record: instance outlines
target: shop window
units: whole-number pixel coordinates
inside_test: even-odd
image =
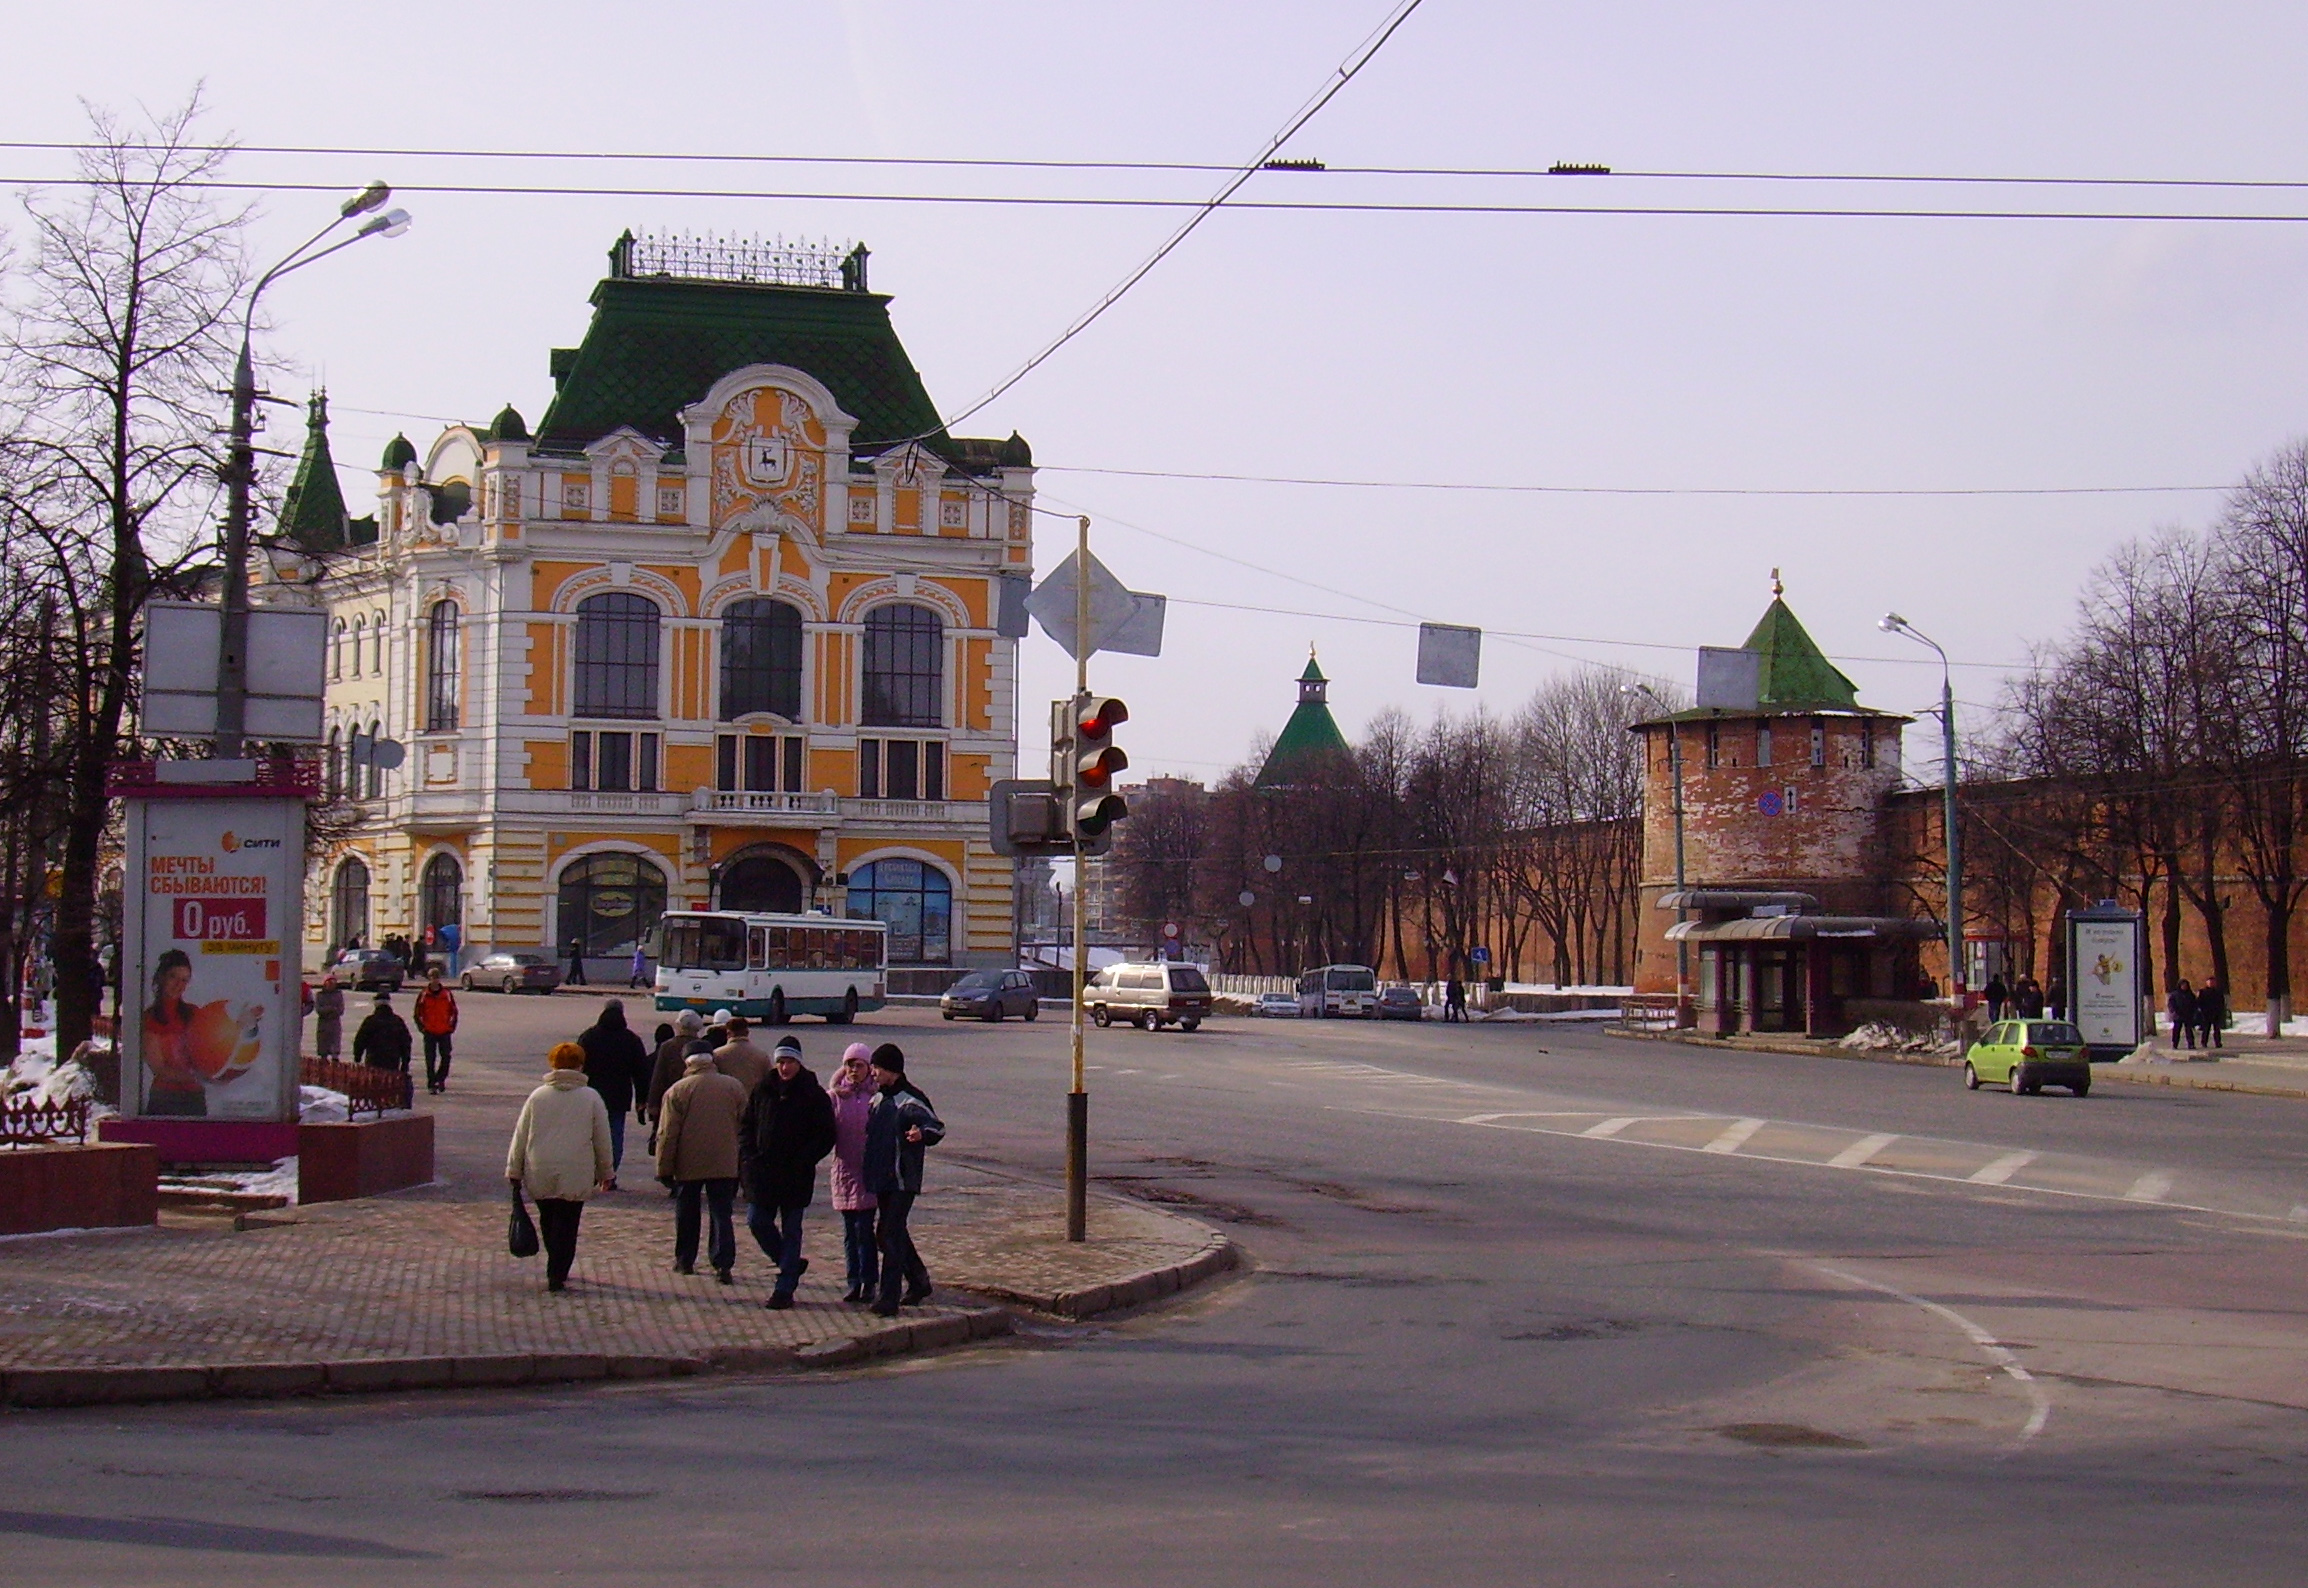
[[[863,866],[851,873],[847,895],[847,912],[853,918],[881,920],[888,929],[887,952],[890,963],[947,964],[951,957],[952,883],[940,870],[914,858],[888,858]]]

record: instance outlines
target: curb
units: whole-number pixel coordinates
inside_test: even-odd
[[[1240,1249],[1225,1235],[1213,1232],[1194,1256],[1182,1262],[1137,1274],[1127,1279],[1071,1291],[1036,1293],[983,1285],[968,1287],[975,1293],[1050,1316],[1077,1322],[1111,1311],[1142,1306],[1183,1291],[1240,1265]]]
[[[989,1307],[792,1347],[729,1347],[694,1356],[627,1354],[501,1354],[361,1359],[302,1363],[262,1362],[197,1366],[24,1368],[0,1373],[0,1406],[20,1409],[389,1392],[428,1389],[538,1386],[596,1381],[665,1379],[716,1373],[775,1373],[846,1366],[883,1357],[951,1347],[1011,1333],[1016,1319],[1003,1307]]]
[[[1696,1039],[1671,1033],[1603,1027],[1604,1035],[1624,1040],[1663,1042],[1704,1050],[1761,1053],[1948,1068],[1960,1067],[1962,1060],[1934,1055],[1791,1045],[1747,1038]],[[2093,1067],[2093,1078],[2133,1085],[2222,1092],[2308,1100],[2308,1084],[2290,1087],[2258,1082],[2219,1079],[2208,1075],[2168,1073],[2142,1067],[2100,1063]]]

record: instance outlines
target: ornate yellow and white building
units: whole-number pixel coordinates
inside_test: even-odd
[[[305,459],[285,504],[280,539],[312,555],[309,590],[333,615],[328,692],[329,772],[358,822],[313,875],[307,952],[456,924],[467,961],[494,948],[565,953],[580,938],[600,975],[622,965],[664,907],[814,908],[888,921],[892,964],[1000,965],[1012,955],[1012,867],[987,846],[985,797],[990,780],[1016,775],[1015,625],[1003,623],[1031,569],[1032,462],[1026,444],[948,438],[865,273],[866,254],[631,238],[616,245],[582,343],[551,354],[556,393],[533,436],[510,406],[487,427],[451,426],[422,451],[397,437],[383,460],[375,520],[349,520],[329,467],[323,406],[316,398]],[[391,771],[356,763],[352,742],[363,734],[400,742],[407,758]]]

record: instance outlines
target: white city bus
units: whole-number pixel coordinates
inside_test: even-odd
[[[1314,1018],[1329,1016],[1368,1017],[1376,1014],[1378,996],[1374,969],[1359,965],[1328,965],[1303,971],[1298,980],[1301,1017]]]
[[[887,928],[877,919],[839,919],[816,913],[801,915],[669,910],[657,926],[656,1009],[723,1010],[780,1025],[796,1014],[818,1015],[838,1025],[884,1005]]]

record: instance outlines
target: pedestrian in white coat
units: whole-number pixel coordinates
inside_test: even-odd
[[[606,1183],[614,1173],[610,1123],[601,1095],[586,1082],[584,1048],[566,1041],[549,1051],[549,1076],[526,1099],[511,1139],[506,1167],[507,1179],[535,1200],[549,1291],[562,1291],[573,1262],[584,1201]]]

